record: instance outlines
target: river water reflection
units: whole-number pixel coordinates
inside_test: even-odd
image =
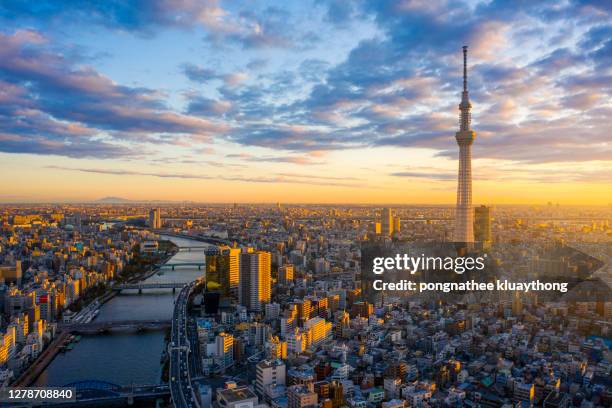
[[[58,355],[39,377],[35,385],[60,386],[71,382],[87,380],[101,380],[121,385],[138,384],[155,384],[160,382],[161,370],[160,360],[164,343],[164,331],[129,332],[84,336],[75,346],[73,350]],[[136,291],[125,291],[102,306],[96,321],[170,319],[173,309],[173,303],[178,291],[173,294],[171,289],[145,290],[140,296]],[[173,270],[164,270],[163,274],[150,277],[147,282],[165,281],[170,282],[190,282],[202,275],[203,271],[195,267],[186,267]],[[168,262],[203,262],[204,255],[202,250],[191,252],[179,252]],[[172,241],[179,246],[203,246],[201,242],[182,238],[162,237]]]

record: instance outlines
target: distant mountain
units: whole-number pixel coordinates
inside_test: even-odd
[[[125,198],[109,196],[110,197],[105,197],[94,201],[97,203],[112,204],[130,203],[134,201]]]
[[[153,204],[176,203],[196,203],[193,201],[184,201],[162,200],[133,200],[120,197],[109,196],[93,201],[94,203],[105,204],[141,204],[146,203]]]

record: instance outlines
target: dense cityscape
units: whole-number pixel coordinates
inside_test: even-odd
[[[182,332],[165,340],[168,351],[182,348],[188,357],[181,369],[166,369],[158,383],[187,381],[188,397],[181,406],[236,406],[243,403],[293,408],[320,405],[324,407],[515,406],[522,403],[548,407],[579,406],[609,406],[612,398],[609,346],[612,302],[539,302],[536,295],[502,296],[494,303],[478,301],[468,304],[435,304],[411,301],[410,297],[388,296],[375,305],[361,299],[359,245],[369,241],[446,241],[452,234],[453,208],[444,206],[383,208],[367,206],[264,205],[164,206],[94,204],[90,205],[4,205],[2,209],[1,259],[3,327],[1,356],[3,386],[35,383],[30,371],[62,334],[78,333],[82,325],[83,337],[114,336],[112,325],[92,333],[84,329],[97,321],[97,310],[112,301],[112,288],[150,275],[164,283],[162,263],[168,255],[186,252],[196,260],[192,266],[176,264],[171,269],[188,269],[201,276],[177,297],[184,303],[183,317],[178,317]],[[503,274],[519,270],[531,275],[543,270],[590,271],[609,283],[612,235],[610,207],[563,207],[551,203],[537,207],[476,207],[475,240],[484,242]],[[64,348],[75,346],[74,334],[62,338],[60,353],[75,353]],[[149,288],[125,290],[121,297],[146,297]],[[141,271],[134,271],[134,259],[155,259]],[[101,392],[83,388],[81,396],[93,399]],[[551,257],[564,248],[572,248],[572,256]],[[178,246],[170,243],[175,236],[192,239]],[[49,380],[56,385],[64,385],[62,378]],[[168,398],[168,389],[161,390],[162,398]]]
[[[0,198],[0,407],[349,408],[612,408],[612,204],[608,199],[610,183],[610,7],[604,2],[553,2],[547,6],[497,1],[452,2],[392,1],[237,2],[153,0],[146,2],[42,2],[1,3],[0,83],[0,165],[3,176]],[[472,123],[472,95],[481,108]]]

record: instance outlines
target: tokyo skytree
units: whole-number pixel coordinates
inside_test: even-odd
[[[463,46],[463,89],[461,101],[459,105],[460,114],[459,121],[459,130],[456,134],[456,140],[459,147],[459,165],[458,176],[457,199],[455,218],[455,233],[453,238],[454,242],[470,243],[474,242],[473,220],[472,195],[471,147],[475,137],[475,132],[471,130],[471,104],[469,100],[467,82],[467,52],[468,46]]]

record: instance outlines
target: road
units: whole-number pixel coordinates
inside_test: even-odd
[[[187,313],[188,297],[198,282],[192,282],[183,288],[176,299],[172,320],[172,326],[171,339],[169,347],[170,351],[170,389],[173,403],[175,407],[181,408],[185,407],[192,408],[199,408],[200,404],[195,394],[191,380],[192,372],[195,376],[198,363],[194,363],[195,358],[190,358],[193,343],[188,334],[188,318]]]

